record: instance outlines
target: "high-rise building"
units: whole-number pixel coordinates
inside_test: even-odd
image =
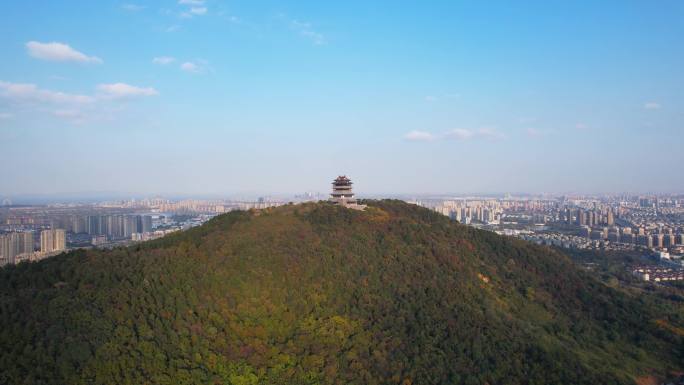
[[[33,232],[14,232],[4,235],[0,235],[0,265],[5,264],[12,264],[16,263],[19,257],[34,252],[33,237]]]
[[[62,251],[66,250],[66,231],[63,229],[51,229],[49,230],[43,230],[40,235],[41,251],[43,253],[49,253],[58,251]]]
[[[609,208],[607,214],[607,221],[606,221],[608,226],[613,226],[614,224],[614,216],[612,208]]]
[[[647,235],[638,235],[637,240],[638,244],[649,248],[653,247],[653,239],[651,236]]]
[[[152,230],[152,216],[148,215],[144,215],[141,220],[141,224],[140,229],[139,227],[140,232],[144,233],[151,232]]]
[[[669,234],[665,234],[663,237],[663,247],[670,247],[675,246],[676,242],[676,238],[674,234],[670,233]]]
[[[0,266],[4,265],[8,263],[9,263],[9,258],[10,248],[9,237],[4,235],[0,235]]]
[[[81,216],[75,216],[71,218],[69,228],[72,232],[77,234],[86,232],[86,219],[88,219]]]
[[[586,214],[584,210],[580,209],[578,209],[577,216],[577,225],[581,226],[586,225],[587,225],[586,220]]]
[[[620,242],[625,243],[632,244],[636,243],[636,237],[634,234],[630,233],[625,233],[620,236]]]
[[[652,247],[660,248],[663,247],[663,234],[653,234],[652,237],[653,244]]]
[[[127,216],[123,218],[123,237],[127,238],[131,237],[133,233],[138,233],[138,224],[137,217],[135,216]]]

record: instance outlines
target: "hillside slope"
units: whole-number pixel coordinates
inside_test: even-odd
[[[349,384],[631,384],[639,376],[683,369],[682,309],[679,305],[655,301],[645,297],[633,298],[604,285],[576,268],[568,257],[550,249],[462,226],[427,210],[396,201],[378,201],[362,213],[321,203],[289,206],[254,212],[235,212],[215,218],[204,226],[127,249],[73,252],[36,263],[11,266],[0,270],[0,384]]]

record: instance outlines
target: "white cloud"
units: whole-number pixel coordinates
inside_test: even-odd
[[[301,36],[308,39],[315,45],[325,45],[327,42],[325,36],[313,29],[312,25],[310,23],[297,20],[293,19],[289,19],[284,15],[279,15],[280,19],[285,19],[288,23],[290,28],[295,31]]]
[[[205,7],[193,7],[190,9],[190,13],[194,15],[205,15],[207,12],[207,8]]]
[[[30,56],[43,60],[63,62],[71,61],[85,63],[103,63],[100,58],[92,56],[88,56],[72,48],[66,44],[57,42],[43,43],[31,41],[25,45]]]
[[[434,102],[438,100],[438,98],[437,97],[432,95],[427,95],[429,96],[425,96],[425,101],[428,102]]]
[[[96,87],[97,92],[91,95],[74,94],[44,89],[32,84],[15,83],[0,81],[0,102],[7,99],[9,108],[15,108],[19,111],[26,111],[31,113],[31,115],[48,113],[52,116],[74,123],[81,123],[106,119],[115,119],[119,112],[124,108],[124,104],[117,102],[128,98],[158,95],[158,92],[153,88],[143,88],[121,83],[101,84]],[[0,119],[4,116],[13,116],[12,111],[0,114]]]
[[[483,127],[476,130],[459,128],[450,130],[441,134],[435,134],[425,131],[412,131],[404,135],[404,139],[412,141],[422,141],[445,140],[449,140],[449,139],[461,141],[480,139],[487,140],[499,140],[507,138],[504,134],[491,127]]]
[[[56,116],[66,118],[73,118],[81,116],[81,115],[80,111],[72,109],[59,109],[61,110],[56,110],[52,113]]]
[[[497,140],[506,139],[506,135],[503,134],[499,132],[495,129],[491,127],[483,127],[476,131],[475,135],[480,137],[492,140]]]
[[[185,62],[181,64],[180,67],[183,71],[194,73],[198,73],[199,71],[199,66],[196,64],[192,62]]]
[[[159,94],[154,88],[148,88],[138,87],[122,83],[114,83],[110,84],[101,84],[96,87],[101,93],[100,97],[116,99],[120,98],[125,98],[141,96],[154,96]]]
[[[169,33],[178,31],[180,28],[180,26],[178,25],[173,25],[164,29],[164,31]]]
[[[205,0],[179,0],[178,3],[178,4],[185,5],[196,5],[194,6],[203,5],[205,2]]]
[[[527,128],[526,130],[526,134],[531,137],[538,137],[543,135],[543,133],[537,129],[535,128]]]
[[[491,140],[500,140],[505,139],[505,135],[502,133],[493,128],[489,127],[483,127],[474,132],[476,137],[480,137]]]
[[[120,7],[123,9],[127,11],[133,12],[137,12],[145,9],[147,7],[135,4],[124,4]]]
[[[493,128],[489,127],[483,127],[475,130],[458,128],[449,131],[444,135],[446,138],[455,139],[460,141],[474,139],[479,139],[498,140],[505,139],[505,135]]]
[[[445,134],[445,136],[449,138],[453,138],[459,140],[466,140],[472,138],[474,135],[473,131],[466,129],[453,129]]]
[[[40,88],[34,84],[22,83],[13,83],[0,81],[0,96],[15,102],[27,102],[50,103],[73,104],[88,104],[96,100],[91,96],[77,94],[73,94],[43,89]]]
[[[576,129],[587,129],[588,127],[588,125],[584,123],[577,123],[575,126]]]
[[[186,72],[198,74],[202,74],[204,73],[211,72],[211,67],[210,69],[209,64],[206,60],[200,59],[196,59],[193,61],[188,61],[184,62],[180,65],[180,69]]]
[[[2,120],[11,119],[13,116],[13,114],[6,112],[0,112],[0,120]]]
[[[72,123],[80,124],[84,123],[88,120],[88,116],[83,112],[79,110],[75,109],[59,109],[54,111],[53,110],[53,115],[58,118],[66,120]]]
[[[435,136],[428,132],[415,130],[405,134],[404,138],[407,140],[412,141],[430,141],[435,139]]]
[[[537,122],[538,119],[535,117],[520,117],[518,120],[519,123],[524,124],[532,123]]]
[[[171,63],[175,61],[176,60],[174,57],[162,56],[161,57],[157,57],[153,58],[152,62],[155,64],[166,65]]]
[[[660,104],[656,102],[648,102],[644,104],[644,108],[648,110],[655,110],[660,109],[662,108],[661,104]]]

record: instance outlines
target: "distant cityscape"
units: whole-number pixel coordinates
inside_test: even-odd
[[[255,201],[204,200],[183,200],[175,202],[161,198],[152,198],[139,200],[108,201],[92,204],[67,203],[38,205],[13,205],[9,199],[4,199],[0,208],[0,266],[25,261],[34,261],[55,255],[70,249],[98,247],[105,248],[128,245],[134,242],[156,239],[179,230],[184,230],[202,224],[216,215],[236,210],[260,209],[284,204],[284,202],[266,198],[260,198]]]
[[[534,243],[571,249],[634,252],[659,262],[659,267],[636,266],[631,270],[634,275],[644,280],[667,281],[684,279],[684,195],[664,195],[642,196],[635,195],[595,196],[564,196],[537,198],[515,198],[509,195],[502,198],[442,198],[411,201],[416,204],[429,208],[462,223],[506,235],[517,237]]]
[[[463,224],[545,245],[582,250],[631,251],[655,258],[666,265],[650,274],[643,275],[644,267],[635,267],[634,275],[647,280],[669,272],[674,276],[684,278],[681,269],[684,264],[684,195],[668,195],[542,196],[544,197],[506,195],[497,197],[478,196],[464,197],[439,196],[421,197],[401,196],[397,198],[431,209]],[[87,204],[70,202],[40,205],[13,205],[9,199],[4,199],[0,208],[0,265],[39,260],[70,249],[95,247],[108,248],[154,239],[199,225],[217,215],[236,210],[260,209],[292,203],[324,200],[332,197],[333,202],[344,198],[344,204],[350,207],[356,204],[355,195],[351,193],[351,180],[341,177],[333,181],[333,195],[308,192],[285,198],[260,197],[253,200],[205,200],[189,199],[173,201],[162,197],[108,201]]]

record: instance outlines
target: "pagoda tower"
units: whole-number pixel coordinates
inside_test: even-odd
[[[345,206],[350,205],[356,205],[356,200],[352,191],[352,182],[348,177],[344,176],[338,176],[332,183],[333,190],[330,196],[330,201],[336,204]]]

